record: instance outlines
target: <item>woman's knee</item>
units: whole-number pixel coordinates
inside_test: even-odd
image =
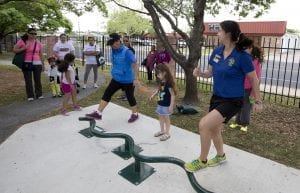
[[[206,120],[205,117],[203,118],[199,121],[198,127],[199,129],[199,133],[207,132],[209,129],[208,125],[209,127],[209,125]]]
[[[219,122],[215,120],[205,116],[205,117],[202,118],[199,122],[199,133],[208,132],[213,132],[217,129],[222,125],[222,122],[218,123]]]

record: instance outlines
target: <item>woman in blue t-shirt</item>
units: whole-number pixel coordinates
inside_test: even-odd
[[[251,57],[245,50],[253,44],[253,41],[247,38],[241,31],[237,22],[228,20],[220,23],[220,30],[217,34],[222,45],[216,48],[210,56],[208,69],[204,72],[199,68],[194,69],[193,75],[208,78],[213,77],[213,94],[210,101],[209,113],[202,118],[199,123],[199,129],[201,144],[201,152],[199,157],[191,162],[185,164],[185,169],[191,173],[209,166],[215,166],[225,161],[226,157],[223,148],[223,141],[221,131],[223,128],[223,123],[227,123],[241,108],[243,104],[244,88],[244,84],[245,76],[247,76],[253,86],[254,95],[255,99],[255,103],[253,107],[254,111],[262,111],[262,106],[259,89],[259,83],[253,66]],[[207,158],[211,144],[212,140],[218,154],[213,158],[207,161]]]

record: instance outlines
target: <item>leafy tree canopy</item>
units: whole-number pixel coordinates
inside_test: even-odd
[[[287,32],[293,34],[299,34],[300,32],[300,30],[296,29],[287,29]]]
[[[107,12],[105,4],[102,0],[72,0],[74,1],[66,0],[0,0],[0,40],[7,35],[18,32],[22,32],[26,30],[30,26],[35,27],[41,31],[49,32],[50,31],[55,31],[60,27],[64,28],[66,33],[72,32],[72,24],[63,14],[64,11],[69,11],[74,13],[79,16],[83,14],[84,12],[93,10],[95,7],[105,15],[107,15]]]
[[[129,11],[120,11],[112,14],[109,18],[107,25],[107,32],[109,33],[116,32],[120,32],[125,33],[128,35],[136,35],[140,34],[144,32],[153,33],[154,31],[151,20],[145,18],[141,16],[135,12]]]

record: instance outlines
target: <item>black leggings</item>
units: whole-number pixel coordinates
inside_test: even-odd
[[[131,107],[137,105],[136,100],[134,96],[134,87],[133,83],[128,83],[126,84],[118,82],[112,79],[105,91],[102,97],[102,100],[109,102],[114,93],[120,89],[124,90],[128,101]]]
[[[153,80],[152,76],[152,72],[149,67],[146,67],[147,72],[148,80]]]
[[[24,77],[26,90],[27,98],[35,98],[33,97],[40,98],[38,97],[42,96],[42,86],[41,81],[42,65],[33,65],[33,69],[31,70],[22,70]],[[34,85],[33,87],[32,76],[34,81]]]

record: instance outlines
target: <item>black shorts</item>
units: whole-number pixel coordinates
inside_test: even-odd
[[[137,105],[136,99],[135,99],[134,95],[134,91],[135,87],[134,87],[133,83],[122,83],[118,82],[113,79],[112,79],[105,91],[102,97],[102,100],[109,102],[114,93],[120,89],[124,90],[128,101],[131,107]]]
[[[242,107],[243,103],[243,97],[233,98],[225,98],[214,95],[211,98],[210,103],[209,112],[215,109],[216,110],[222,115],[225,119],[224,123],[227,123],[233,116],[239,112]]]

